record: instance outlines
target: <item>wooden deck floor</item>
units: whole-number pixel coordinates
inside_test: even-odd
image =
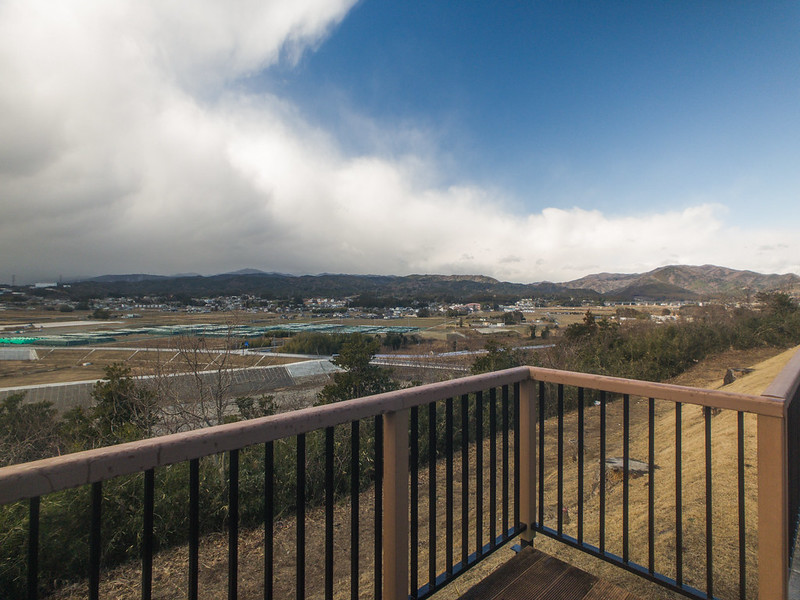
[[[639,600],[637,597],[614,585],[600,579],[538,550],[527,547],[468,591],[458,600]]]

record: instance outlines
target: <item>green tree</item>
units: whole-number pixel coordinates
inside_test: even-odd
[[[758,294],[758,299],[766,305],[766,312],[776,315],[785,316],[794,313],[798,311],[798,304],[788,294],[781,292],[763,292]]]
[[[477,374],[495,371],[519,366],[525,364],[525,357],[523,353],[506,346],[501,346],[496,342],[490,339],[485,346],[486,354],[478,356],[473,363],[471,370],[472,374]]]
[[[333,363],[345,370],[334,374],[332,383],[325,386],[318,395],[318,404],[326,404],[366,396],[396,389],[397,385],[392,379],[390,370],[369,363],[380,348],[380,340],[360,334],[351,334],[341,347],[339,355],[335,357]]]
[[[568,326],[565,332],[565,337],[568,339],[574,339],[582,337],[589,337],[597,333],[598,327],[594,316],[591,310],[587,310],[581,323],[574,323]]]
[[[282,351],[289,353],[324,355],[329,355],[337,353],[347,338],[347,334],[333,334],[317,332],[300,332],[284,344]]]
[[[506,325],[514,325],[522,323],[524,320],[524,316],[522,312],[514,310],[516,311],[505,312],[503,316],[503,323]]]
[[[272,415],[278,412],[273,395],[263,395],[258,398],[246,396],[236,398],[235,402],[240,414],[241,419],[247,420]],[[231,421],[240,419],[234,417]]]
[[[100,308],[96,308],[92,313],[91,318],[95,319],[104,320],[110,319],[111,315],[107,309]]]
[[[88,409],[78,407],[65,413],[61,431],[72,450],[104,446],[136,440],[150,436],[157,421],[156,410],[156,401],[153,393],[137,385],[131,377],[131,370],[118,362],[105,367],[105,378],[96,383],[91,395],[95,405]]]
[[[406,345],[407,343],[406,337],[401,333],[391,332],[387,332],[381,344],[394,350],[397,350]]]
[[[51,403],[46,401],[29,403],[24,402],[25,393],[11,394],[0,402],[0,466],[2,466],[46,458],[59,453],[60,447],[56,412]]]

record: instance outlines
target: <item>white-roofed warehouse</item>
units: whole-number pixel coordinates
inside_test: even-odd
[[[0,346],[0,360],[37,360],[38,356],[36,351],[34,348],[22,347],[4,347]]]

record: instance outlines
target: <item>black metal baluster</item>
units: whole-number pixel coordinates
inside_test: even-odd
[[[629,491],[630,475],[629,471],[630,451],[630,399],[628,394],[623,394],[623,508],[623,561],[626,565],[629,561]]]
[[[446,454],[446,544],[445,548],[446,564],[446,571],[448,579],[452,576],[453,568],[453,402],[451,397],[446,400],[445,430]]]
[[[545,479],[544,472],[545,456],[544,458],[545,425],[545,409],[546,391],[545,382],[540,381],[538,388],[538,424],[539,428],[538,435],[538,513],[538,523],[540,527],[544,527],[544,481]]]
[[[605,531],[606,509],[606,392],[601,390],[600,395],[600,456],[599,507],[599,550],[603,555],[605,552]]]
[[[514,436],[514,468],[513,466],[514,476],[513,480],[514,486],[514,525],[515,531],[520,525],[520,445],[519,441],[520,431],[520,421],[519,417],[520,407],[520,383],[516,382],[513,386],[514,392],[513,416]]]
[[[334,493],[334,438],[335,432],[334,427],[327,427],[325,431],[325,543],[325,598],[333,598],[334,590]]]
[[[306,496],[305,491],[306,469],[306,439],[305,434],[298,434],[296,452],[296,596],[298,600],[304,600],[305,596],[305,510]]]
[[[351,515],[350,582],[351,600],[358,600],[359,590],[359,500],[360,466],[359,421],[352,421],[351,426],[351,463],[350,467],[351,483],[350,487],[351,497]]]
[[[431,591],[436,589],[436,560],[437,556],[436,535],[436,508],[438,501],[436,493],[437,442],[436,421],[436,404],[433,402],[428,405],[428,449],[429,501],[429,521],[428,525],[429,531],[429,583]]]
[[[578,474],[577,535],[577,540],[579,544],[583,544],[584,510],[584,420],[585,416],[584,412],[584,387],[578,388],[578,437],[577,462]]]
[[[475,412],[476,416],[475,423],[476,456],[476,473],[475,471],[476,487],[476,558],[479,560],[482,554],[483,542],[483,396],[482,391],[476,392],[475,407]]]
[[[238,596],[238,538],[239,504],[239,449],[229,451],[229,510],[228,519],[229,523],[228,550],[228,600],[236,600]]]
[[[703,408],[705,424],[705,469],[706,491],[706,589],[708,598],[713,598],[713,554],[712,531],[712,472],[711,439],[711,409],[707,406]]]
[[[141,596],[143,600],[150,600],[152,593],[153,538],[154,514],[154,470],[150,469],[144,472],[143,515],[142,560],[142,573]]]
[[[30,498],[29,506],[28,556],[27,573],[27,596],[29,600],[36,600],[38,597],[38,562],[39,540],[40,496]]]
[[[560,537],[563,533],[563,511],[564,507],[563,500],[563,456],[564,434],[564,389],[563,384],[558,384],[557,389],[557,532]]]
[[[264,535],[265,539],[264,564],[264,600],[273,600],[274,548],[274,452],[274,442],[270,441],[265,444],[264,455]]]
[[[675,446],[675,494],[676,514],[675,518],[676,524],[676,583],[679,587],[683,587],[683,552],[682,541],[683,537],[682,524],[682,417],[682,407],[681,403],[676,403],[675,408],[675,425],[676,429]]]
[[[199,459],[191,459],[189,462],[190,473],[189,490],[189,538],[188,561],[189,574],[188,577],[188,596],[189,600],[197,600],[198,596],[199,543]]]
[[[654,538],[655,534],[654,528],[655,524],[654,512],[655,496],[655,486],[654,477],[655,467],[654,463],[655,459],[654,443],[655,437],[655,415],[654,398],[649,398],[648,405],[648,570],[651,575],[655,572],[654,564],[655,556]]]
[[[741,600],[746,599],[746,544],[745,535],[746,531],[745,510],[745,497],[744,476],[745,472],[744,443],[744,413],[738,411],[737,416],[737,444],[738,474],[738,531],[739,553],[739,591]]]
[[[417,598],[419,586],[418,578],[419,562],[418,550],[419,542],[419,411],[417,406],[412,406],[410,413],[410,447],[409,466],[411,483],[410,484],[410,576],[411,582],[410,589],[412,598]]]
[[[374,598],[377,600],[382,600],[382,531],[382,516],[383,498],[382,494],[383,472],[383,439],[382,416],[378,415],[374,417],[375,433],[375,500],[374,511],[375,515],[374,526]]]
[[[509,442],[508,438],[509,426],[509,407],[508,386],[504,385],[501,390],[502,432],[502,515],[502,535],[504,539],[507,537],[509,526],[509,491],[508,487],[509,471],[509,462],[508,458],[509,450]]]
[[[490,527],[489,531],[490,537],[489,543],[492,550],[496,547],[497,527],[497,494],[496,490],[497,450],[496,436],[497,432],[496,414],[497,408],[497,399],[496,388],[490,388],[490,395],[489,417],[490,439],[490,479],[489,483],[490,503]]]
[[[91,484],[91,513],[90,536],[90,547],[89,552],[90,556],[89,575],[89,600],[99,600],[100,563],[101,559],[101,529],[102,507],[102,482],[95,482]]]

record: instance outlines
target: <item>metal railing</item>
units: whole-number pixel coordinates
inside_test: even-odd
[[[358,511],[363,482],[359,482],[362,427],[374,427],[374,446],[370,449],[374,466],[374,596],[388,600],[428,597],[518,535],[527,544],[538,534],[556,539],[690,597],[714,598],[714,548],[713,441],[712,409],[736,412],[737,493],[739,594],[743,598],[748,574],[744,557],[748,532],[744,515],[744,416],[754,414],[757,421],[758,595],[762,598],[786,598],[790,547],[800,495],[800,450],[796,422],[800,353],[761,397],[528,367],[522,367],[241,422],[68,455],[0,469],[0,505],[28,500],[27,597],[36,599],[39,589],[40,498],[61,490],[89,485],[91,525],[87,553],[89,598],[99,598],[102,555],[103,481],[143,472],[141,554],[142,598],[151,597],[153,573],[155,474],[169,465],[189,463],[189,555],[187,569],[187,596],[197,598],[201,458],[227,454],[228,598],[236,598],[241,575],[238,568],[239,457],[244,448],[263,444],[264,598],[272,598],[275,556],[273,550],[274,444],[283,439],[295,440],[296,598],[305,597],[306,435],[320,430],[325,440],[325,595],[333,596],[334,535],[333,428],[350,428],[350,597],[358,598],[360,577]],[[682,468],[686,405],[702,406],[705,490],[704,563],[706,578],[702,591],[684,580],[686,566]],[[607,482],[608,412],[612,407],[622,418],[622,552],[613,552],[607,536],[610,495]],[[647,501],[631,503],[631,441],[631,404],[639,397],[647,408]],[[656,404],[672,406],[675,473],[671,487],[654,476]],[[666,527],[674,534],[675,558],[666,565],[656,561],[654,546],[656,498],[674,497],[674,521]],[[587,466],[591,461],[586,434],[588,410],[599,419],[597,521],[590,520],[585,497]],[[565,419],[577,418],[576,463],[577,521],[567,524],[565,490],[566,456]],[[633,559],[640,543],[631,544],[631,518],[645,514],[647,545],[642,562]],[[444,528],[441,532],[439,495],[444,487]],[[549,476],[555,439],[555,486]],[[427,498],[427,519],[422,514],[420,493]],[[426,542],[427,560],[417,552]],[[666,413],[658,412],[659,428]]]
[[[410,409],[410,446],[409,463],[410,485],[410,597],[422,600],[452,581],[518,536],[523,529],[519,522],[519,484],[518,421],[520,382],[504,385],[461,395]],[[444,479],[444,528],[441,527],[437,496],[442,487],[441,475]],[[427,560],[420,560],[420,525],[426,530]],[[420,488],[427,492],[427,519],[420,515]],[[420,479],[426,462],[427,487]],[[460,486],[460,493],[456,494],[455,483]],[[444,551],[443,563],[440,549]]]
[[[434,467],[428,474],[430,490],[437,494],[436,471],[442,455],[447,466],[448,523],[442,536],[435,520],[426,527],[433,542],[448,559],[441,569],[432,560],[433,576],[417,593],[421,599],[447,583],[519,533],[520,527],[508,524],[510,506],[508,487],[518,469],[509,450],[509,437],[513,435],[508,402],[509,387],[529,376],[526,367],[415,388],[257,419],[98,449],[0,469],[0,505],[28,500],[27,597],[39,596],[40,498],[71,488],[90,486],[87,560],[88,598],[99,598],[104,545],[103,533],[104,482],[143,472],[143,513],[140,539],[142,598],[152,595],[156,474],[171,465],[188,464],[188,554],[186,595],[190,598],[198,598],[201,527],[201,463],[206,457],[223,456],[227,480],[228,598],[238,597],[239,576],[240,452],[263,444],[264,598],[273,598],[275,557],[273,547],[275,480],[274,444],[290,439],[294,450],[295,574],[294,597],[306,597],[306,547],[307,437],[318,432],[324,435],[325,595],[333,597],[334,532],[333,507],[337,497],[333,482],[334,461],[333,444],[334,428],[349,428],[350,598],[358,598],[364,566],[359,564],[360,548],[359,515],[363,450],[371,452],[374,463],[374,554],[369,576],[375,582],[372,594],[376,597],[407,597],[409,582],[409,534],[416,535],[419,527],[409,525],[409,477],[420,473],[419,464],[409,470],[412,447],[419,457],[419,437],[412,445],[409,438],[409,412],[433,412],[434,443],[423,454]],[[458,437],[453,428],[453,401],[458,398],[469,403],[471,395],[485,392],[493,398],[499,388],[502,396],[503,443],[504,491],[502,506],[506,530],[490,542],[490,549],[468,553],[465,561],[453,562],[457,542],[464,548],[468,538],[454,536],[453,469],[459,453],[453,443],[460,442],[462,452],[469,444],[469,421],[462,418]],[[359,430],[374,423],[374,447],[362,448]],[[442,436],[437,434],[437,403],[446,421]],[[463,494],[467,494],[469,471],[461,469]],[[437,501],[429,502],[431,513],[435,515]],[[461,531],[468,527],[467,519],[461,521]],[[461,503],[462,518],[467,504]]]

